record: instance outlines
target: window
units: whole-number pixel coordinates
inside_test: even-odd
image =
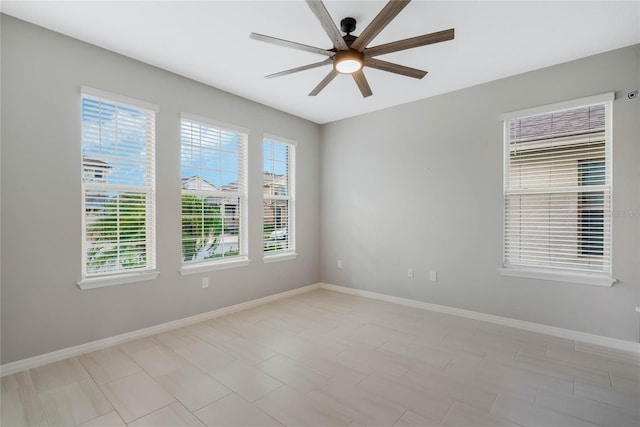
[[[515,271],[541,272],[552,276],[540,278],[558,279],[554,274],[568,281],[582,281],[588,276],[585,283],[611,285],[611,150],[610,133],[612,94],[588,98],[547,107],[505,115],[505,166],[504,199],[505,206],[504,243],[504,271],[509,274]]]
[[[78,284],[83,288],[96,287],[87,285],[94,279],[106,278],[125,273],[151,272],[155,267],[155,119],[156,106],[87,88],[82,88],[81,107],[81,138],[83,177],[82,181],[83,221],[83,280]],[[131,280],[117,280],[113,283],[124,283]]]
[[[294,177],[295,163],[295,142],[276,137],[265,136],[263,143],[263,160],[264,164],[263,175],[263,248],[266,261],[270,260],[287,259],[295,255],[295,223],[294,219],[295,205],[295,181]]]
[[[204,118],[183,114],[181,121],[181,176],[182,198],[182,245],[183,273],[203,271],[210,269],[242,265],[247,263],[246,224],[247,194],[246,189],[247,133],[227,125],[222,125]],[[194,266],[204,266],[204,270],[189,268]]]

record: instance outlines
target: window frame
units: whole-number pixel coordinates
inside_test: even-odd
[[[263,134],[261,149],[263,155],[262,162],[262,167],[264,170],[264,146],[267,141],[273,143],[282,144],[287,147],[287,195],[265,195],[263,189],[262,198],[262,236],[263,263],[269,263],[290,260],[297,258],[296,241],[296,229],[295,225],[296,209],[296,154],[298,142],[294,140],[267,133]],[[287,250],[273,251],[265,251],[264,227],[265,223],[264,204],[266,200],[288,200],[288,209],[287,233],[288,245]],[[264,180],[262,184],[264,190]]]
[[[246,128],[190,113],[182,112],[178,123],[180,138],[180,147],[182,151],[182,122],[186,121],[214,128],[220,131],[235,133],[239,135],[238,170],[238,196],[240,204],[240,210],[238,228],[238,234],[239,254],[230,257],[212,258],[200,261],[185,261],[181,249],[180,253],[181,267],[179,271],[181,275],[188,275],[246,266],[250,263],[248,243],[248,144],[250,131]],[[184,193],[184,189],[180,188],[181,200]],[[182,171],[182,160],[180,160],[180,168]],[[182,206],[181,208],[181,224],[182,222]],[[182,247],[182,236],[180,240]]]
[[[80,128],[81,220],[81,280],[76,283],[80,289],[84,290],[156,279],[159,273],[156,268],[156,179],[155,174],[156,164],[155,151],[156,139],[155,135],[156,127],[156,116],[160,109],[157,105],[129,97],[81,85],[79,94],[80,114]],[[146,135],[145,148],[145,160],[151,174],[146,185],[140,186],[141,191],[149,196],[148,206],[151,212],[145,210],[146,242],[147,263],[145,267],[137,269],[122,269],[95,274],[88,273],[87,264],[87,253],[88,245],[86,231],[87,224],[86,211],[86,193],[87,187],[94,187],[93,183],[86,184],[84,142],[83,132],[84,128],[82,116],[84,112],[83,103],[85,99],[90,99],[136,110],[151,115],[153,122],[150,134]],[[101,183],[101,188],[117,191],[123,185]]]
[[[509,151],[510,137],[509,121],[514,119],[601,104],[605,104],[605,171],[610,200],[609,205],[604,207],[604,218],[610,221],[609,251],[613,253],[613,224],[612,220],[613,204],[612,119],[613,102],[615,98],[615,93],[611,92],[602,94],[502,114],[500,118],[503,122],[503,178],[502,261],[502,266],[499,270],[500,275],[507,276],[592,285],[610,287],[617,281],[612,277],[613,255],[610,255],[607,272],[574,271],[554,268],[520,266],[511,264],[507,266],[505,262],[507,254],[506,244],[507,228],[506,220],[507,186],[509,182],[510,150]],[[581,227],[580,212],[575,222],[580,230]],[[579,254],[582,250],[582,246],[578,243],[576,249]]]

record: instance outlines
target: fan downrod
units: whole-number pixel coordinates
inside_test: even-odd
[[[347,17],[343,19],[342,19],[340,23],[342,32],[347,33],[345,34],[350,35],[350,33],[354,32],[356,28],[356,19],[351,17]]]

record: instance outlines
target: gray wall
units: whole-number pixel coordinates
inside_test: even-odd
[[[638,342],[639,320],[635,308],[640,301],[640,99],[628,101],[626,92],[640,88],[640,45],[618,50],[326,125],[322,129],[322,149],[321,274],[324,282],[565,328]],[[613,107],[613,274],[620,281],[610,288],[499,276],[502,260],[502,124],[498,116],[503,113],[612,91],[617,92]],[[438,282],[428,281],[428,270],[438,271]],[[415,279],[407,278],[408,267],[415,268]],[[337,259],[343,259],[344,269],[337,269]]]
[[[319,278],[319,183],[320,129],[317,125],[113,53],[3,15],[1,24],[2,80],[2,230],[2,297],[1,302],[2,364],[177,319],[318,282]],[[157,263],[160,274],[158,280],[84,291],[75,286],[81,275],[81,237],[80,84],[154,103],[160,106],[157,123]],[[179,114],[182,110],[250,129],[249,146],[249,246],[251,263],[248,267],[210,272],[210,289],[201,289],[200,282],[204,274],[182,276],[178,273],[181,263]],[[267,264],[262,263],[262,132],[297,140],[297,247],[299,255],[296,260]]]

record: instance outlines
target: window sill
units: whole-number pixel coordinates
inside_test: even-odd
[[[296,259],[296,258],[298,254],[294,252],[285,252],[287,253],[282,253],[271,255],[265,255],[263,258],[263,262],[266,263],[271,263],[275,262],[291,260]]]
[[[200,263],[186,264],[181,267],[179,271],[181,275],[188,275],[202,273],[212,271],[235,268],[246,266],[250,263],[249,259],[245,257],[241,257],[240,259],[236,259],[228,261],[206,262]]]
[[[155,270],[149,271],[108,276],[87,278],[86,278],[76,283],[81,290],[88,290],[103,287],[120,285],[130,283],[152,280],[156,279],[159,275],[159,271]]]
[[[501,275],[506,276],[527,278],[544,280],[565,282],[596,286],[610,287],[617,281],[614,278],[607,276],[592,274],[569,273],[545,271],[545,270],[513,268],[501,268],[499,271]]]

